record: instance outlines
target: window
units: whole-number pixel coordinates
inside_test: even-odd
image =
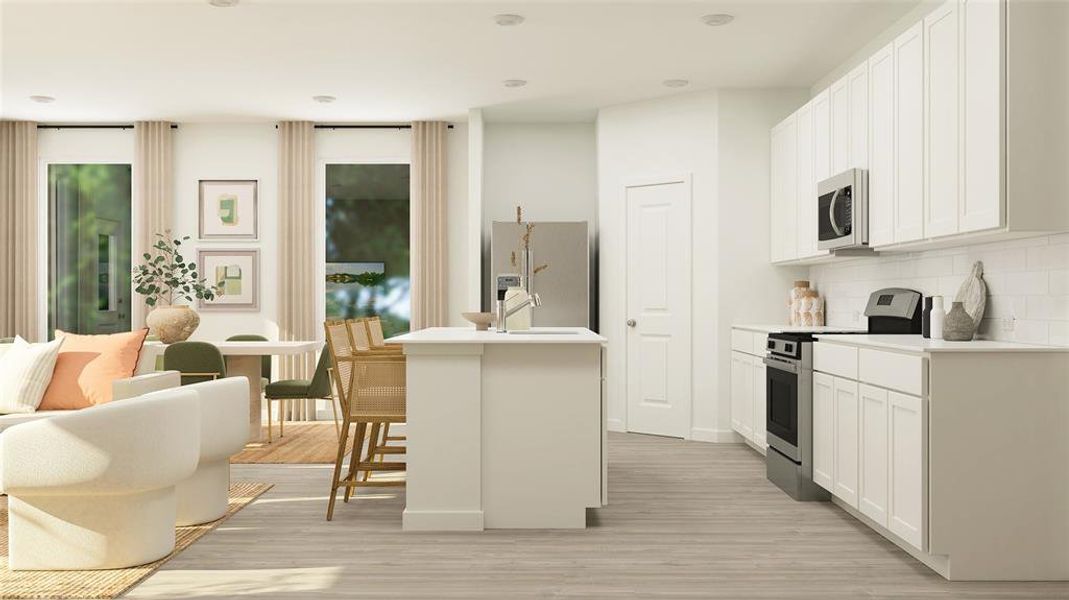
[[[326,277],[325,315],[329,319],[356,318],[370,316],[380,316],[386,336],[407,332],[410,325],[409,223],[409,164],[327,164],[325,177]]]
[[[131,166],[127,164],[50,164],[47,168],[48,184],[49,287],[48,308],[48,333],[51,338],[56,328],[82,334],[107,333],[130,330],[131,268]]]

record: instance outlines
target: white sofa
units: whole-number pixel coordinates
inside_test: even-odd
[[[0,493],[9,494],[9,566],[16,570],[68,570],[122,568],[151,562],[169,554],[175,545],[176,485],[193,476],[201,459],[201,419],[198,391],[178,388],[81,410],[64,412],[6,429],[0,437]]]
[[[185,386],[181,389],[196,391],[200,418],[200,449],[198,466],[194,474],[176,485],[177,501],[177,526],[183,526],[209,522],[221,518],[228,508],[230,479],[229,458],[244,448],[248,437],[249,396],[247,379],[243,377],[232,377]],[[146,397],[153,397],[167,392],[156,392]]]

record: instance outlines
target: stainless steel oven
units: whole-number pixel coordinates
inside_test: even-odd
[[[807,333],[774,333],[769,335],[767,345],[768,352],[764,360],[766,367],[766,424],[768,447],[766,458],[767,478],[797,500],[824,500],[829,498],[829,493],[812,481],[812,429],[813,415],[812,382],[812,335]]]
[[[817,206],[818,248],[822,250],[834,250],[868,248],[867,171],[860,169],[851,169],[820,182],[817,187]]]

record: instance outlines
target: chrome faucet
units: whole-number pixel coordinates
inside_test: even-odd
[[[519,311],[529,306],[533,308],[542,306],[540,296],[536,293],[532,293],[526,300],[519,304],[510,308],[506,308],[504,299],[498,302],[497,331],[503,333],[507,333],[507,318]]]

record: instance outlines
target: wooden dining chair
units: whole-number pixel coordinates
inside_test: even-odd
[[[374,461],[377,455],[405,453],[405,447],[380,445],[380,433],[384,425],[404,422],[406,413],[406,380],[405,359],[403,355],[387,355],[357,350],[351,345],[348,322],[340,321],[327,321],[324,326],[340,402],[343,412],[342,435],[339,441],[327,512],[327,521],[332,520],[338,488],[345,487],[344,501],[348,502],[354,489],[360,487],[405,486],[404,480],[373,480],[359,475],[365,472],[402,472],[406,470],[405,462]],[[355,425],[354,440],[347,474],[343,477],[342,472],[351,425]]]

